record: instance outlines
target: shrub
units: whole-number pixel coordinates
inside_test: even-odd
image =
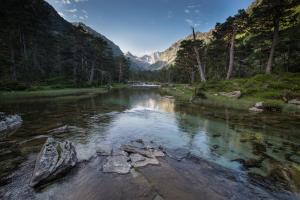
[[[0,82],[0,90],[5,91],[23,91],[29,88],[29,86],[24,83],[19,82],[15,81],[8,81],[4,82]]]

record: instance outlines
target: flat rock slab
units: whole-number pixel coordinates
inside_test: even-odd
[[[121,147],[125,152],[130,153],[136,153],[144,156],[149,158],[153,158],[154,156],[152,152],[148,150],[141,148],[130,145],[122,145]]]
[[[107,162],[103,165],[103,172],[107,173],[111,173],[126,174],[130,172],[131,166],[128,162],[128,159],[130,159],[126,156],[120,155],[116,156],[110,156],[107,158]]]
[[[132,167],[143,167],[147,165],[158,165],[159,163],[156,157],[162,157],[166,155],[162,151],[155,149],[151,147],[147,147],[142,140],[134,141],[139,146],[127,145],[122,145],[121,148],[113,149],[112,151],[111,146],[106,146],[104,145],[100,146],[96,152],[102,156],[108,156],[107,161],[102,168],[103,172],[110,173],[126,174],[129,173]]]
[[[159,162],[155,157],[153,158],[148,158],[143,156],[139,154],[131,154],[130,157],[131,161],[131,165],[134,167],[143,167],[147,165],[158,165],[159,163]]]
[[[175,149],[168,149],[166,150],[166,154],[170,157],[179,161],[180,161],[186,158],[190,155],[190,151],[187,149],[182,148],[179,148]]]

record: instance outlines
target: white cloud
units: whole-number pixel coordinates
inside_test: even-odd
[[[63,4],[71,4],[71,1],[69,0],[61,0],[59,1]]]
[[[76,13],[78,11],[75,7],[75,9],[64,10],[67,12],[72,13]]]
[[[194,21],[190,19],[187,19],[185,20],[188,25],[192,27],[198,27],[199,25],[199,24],[194,22]]]
[[[190,13],[190,10],[189,9],[185,9],[184,12],[188,14]]]
[[[56,0],[55,3],[70,4],[74,3],[72,2],[77,3],[82,2],[86,2],[89,0]]]
[[[89,0],[73,0],[77,3],[81,2],[85,2]]]

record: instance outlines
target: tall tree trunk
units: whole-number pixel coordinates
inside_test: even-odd
[[[119,83],[121,83],[123,74],[122,69],[122,64],[120,61],[119,68]]]
[[[274,58],[275,48],[278,42],[279,37],[279,33],[280,19],[278,18],[277,17],[274,21],[274,26],[273,39],[270,52],[268,61],[266,69],[266,74],[271,74],[273,62]]]
[[[91,85],[92,85],[92,84],[94,80],[95,65],[95,61],[93,61],[91,70],[89,79],[88,84]]]
[[[171,71],[169,70],[167,71],[168,75],[168,83],[171,83]]]
[[[200,55],[197,47],[195,45],[194,47],[194,52],[196,56],[197,63],[198,69],[200,74],[201,82],[206,82],[206,80],[202,64],[201,63]],[[194,28],[192,28],[193,32],[193,39],[195,43],[196,40],[196,36]]]
[[[79,64],[75,64],[74,68],[73,69],[73,81],[76,86],[77,84],[77,67],[78,69],[77,65]]]
[[[235,39],[235,32],[233,32],[231,40],[230,50],[230,54],[229,63],[227,75],[226,79],[229,80],[231,77],[233,69],[234,61],[234,55],[235,51],[234,53]]]
[[[197,47],[194,47],[194,51],[196,55],[197,65],[199,72],[201,80],[201,82],[206,82],[206,80],[203,68],[202,66],[200,57]]]
[[[15,74],[17,74],[16,70],[15,55],[14,49],[12,45],[10,46],[11,62],[11,79],[12,81],[16,81],[17,79],[17,75]]]
[[[24,60],[28,60],[27,50],[25,38],[24,33],[21,28],[20,30],[20,43],[22,46],[23,50],[23,54]]]
[[[193,69],[191,72],[191,85],[193,85],[195,80],[195,73]]]

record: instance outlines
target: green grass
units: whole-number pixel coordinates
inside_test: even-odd
[[[300,73],[285,73],[280,75],[259,75],[249,78],[242,78],[223,81],[209,81],[204,84],[199,84],[194,86],[182,85],[175,85],[162,88],[162,92],[172,95],[180,99],[185,100],[193,99],[193,103],[215,107],[223,107],[243,110],[247,110],[261,100],[268,111],[280,111],[285,113],[300,114],[300,108],[295,105],[287,104],[283,99],[289,99],[300,98]],[[220,92],[231,92],[233,91],[241,91],[243,96],[239,99],[235,99],[216,95]],[[195,93],[195,89],[205,94],[206,98],[205,99],[197,98],[193,98],[193,94]]]
[[[162,93],[174,96],[175,97],[180,100],[191,100],[191,97],[192,99],[194,93],[195,87],[190,86],[186,84],[175,84],[170,86],[164,87],[163,87],[160,89]]]
[[[52,86],[45,86],[41,87],[35,89],[37,90],[29,91],[10,91],[12,92],[4,91],[0,91],[0,103],[2,103],[14,101],[31,100],[42,99],[49,99],[49,98],[58,100],[62,100],[77,99],[89,97],[94,95],[106,93],[109,89],[107,87],[89,88],[74,88],[56,89],[52,89]],[[126,85],[124,84],[114,84],[111,89],[120,89],[126,87]]]

